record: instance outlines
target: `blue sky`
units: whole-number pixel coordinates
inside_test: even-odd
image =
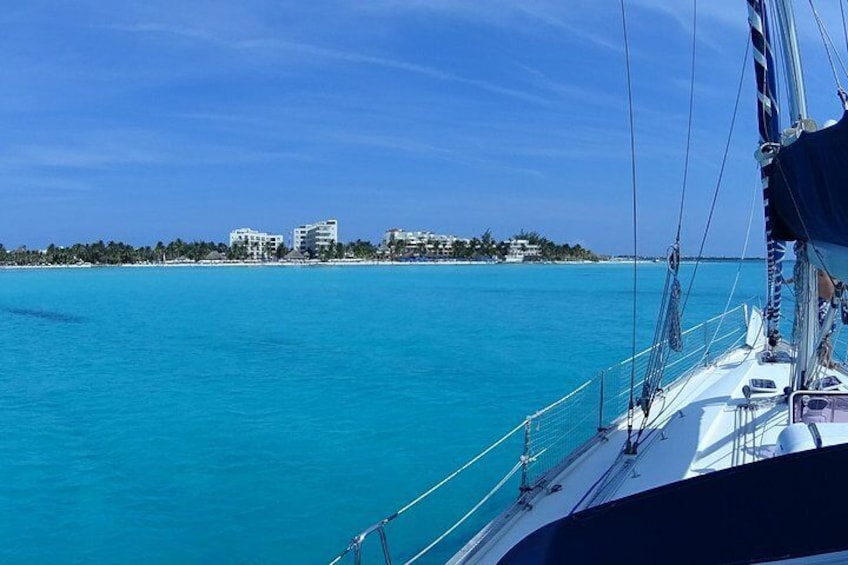
[[[0,14],[0,120],[0,241],[10,246],[114,239],[142,245],[175,238],[225,240],[230,229],[245,226],[283,233],[302,222],[338,217],[342,239],[378,239],[386,228],[425,229],[471,236],[490,228],[502,239],[522,229],[535,229],[558,241],[579,242],[603,253],[624,253],[631,249],[629,159],[622,39],[617,1],[433,0],[191,2],[179,0],[49,2],[36,0],[7,7]],[[674,237],[686,134],[692,4],[681,0],[629,0],[638,154],[640,253],[661,253]],[[747,36],[745,0],[702,0],[699,7],[694,133],[683,239],[684,253],[696,253],[727,133]],[[753,76],[747,60],[745,88],[725,179],[707,253],[740,253],[757,176],[752,155],[756,144]],[[821,120],[840,115],[835,88],[807,2],[796,2],[813,115]],[[845,58],[838,2],[819,7]],[[754,220],[753,252],[762,255],[762,215],[758,207]]]

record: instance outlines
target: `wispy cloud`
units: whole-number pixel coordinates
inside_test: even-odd
[[[20,192],[36,189],[56,194],[79,193],[87,193],[94,189],[93,185],[87,181],[72,179],[60,176],[42,176],[28,172],[23,175],[17,175],[7,179],[10,186],[25,189]]]
[[[411,13],[423,13],[472,22],[479,24],[508,29],[531,35],[554,32],[565,32],[568,38],[577,40],[597,48],[619,52],[623,50],[617,35],[607,35],[608,29],[586,25],[587,21],[592,20],[599,7],[598,1],[574,0],[567,3],[543,0],[495,0],[488,2],[481,2],[462,0],[377,0],[358,4],[355,9],[361,12],[401,15]]]
[[[301,161],[314,160],[315,156],[305,152],[296,150],[291,151],[250,147],[239,145],[232,146],[179,139],[174,136],[153,131],[137,131],[130,133],[123,130],[72,136],[61,143],[30,143],[13,146],[0,153],[0,168],[8,170],[86,169],[90,170],[122,168],[136,166],[224,166],[240,164],[297,160]]]
[[[165,154],[136,147],[118,147],[108,144],[98,146],[92,145],[81,146],[77,145],[22,145],[8,150],[0,155],[0,166],[12,168],[27,167],[102,168],[125,165],[160,163],[168,159]]]
[[[576,81],[567,83],[552,79],[548,74],[536,68],[522,64],[516,65],[529,76],[533,85],[557,95],[561,99],[579,102],[583,108],[589,106],[596,107],[600,106],[608,109],[617,108],[624,108],[625,101],[621,98],[602,91],[598,88],[592,89]]]
[[[153,0],[119,3],[84,0],[70,8],[21,2],[0,41],[5,54],[0,64],[0,110],[5,126],[0,135],[0,170],[21,209],[32,209],[34,194],[82,201],[108,223],[116,210],[131,211],[140,229],[186,223],[185,211],[156,210],[142,219],[135,202],[126,199],[134,191],[160,191],[190,202],[215,196],[223,206],[198,208],[197,217],[217,231],[232,218],[256,216],[273,208],[284,224],[306,209],[316,214],[330,202],[346,211],[345,224],[373,224],[373,209],[384,210],[384,222],[396,222],[400,202],[420,202],[421,188],[467,194],[467,206],[484,226],[500,215],[512,223],[523,208],[526,222],[554,232],[564,226],[563,214],[578,202],[586,236],[612,240],[616,226],[598,227],[597,216],[606,217],[630,171],[619,3],[594,0],[333,0],[317,2],[251,0],[204,3],[193,0]],[[692,0],[627,0],[631,26],[639,172],[646,196],[667,194],[679,176],[685,132]],[[748,14],[740,0],[699,1],[699,42],[696,103],[694,166],[712,176],[713,153],[723,147]],[[409,205],[418,223],[445,221],[470,226],[466,211],[447,213],[437,198],[429,214]],[[264,192],[263,207],[232,195],[246,180]],[[813,77],[831,78],[805,50],[812,91],[833,90]],[[363,195],[344,187],[385,186],[385,194]],[[750,162],[750,148],[742,146],[737,161]],[[550,203],[528,197],[538,191],[550,195]],[[297,195],[280,193],[284,186],[301,187]],[[42,214],[26,218],[33,225],[47,222]],[[55,207],[56,217],[70,217],[64,205]],[[657,197],[655,208],[664,212],[667,199]],[[325,199],[311,196],[324,187]],[[362,208],[358,221],[351,208]]]
[[[482,90],[536,104],[548,105],[549,101],[538,95],[498,85],[487,81],[461,76],[432,67],[407,61],[370,55],[353,51],[330,48],[313,44],[272,39],[242,40],[235,45],[239,48],[249,50],[277,51],[282,50],[323,58],[349,62],[357,64],[369,65],[418,74],[437,80],[454,82],[464,84]]]
[[[547,105],[551,102],[538,94],[503,86],[489,81],[460,75],[415,62],[304,42],[272,38],[231,39],[212,34],[205,30],[182,26],[176,26],[153,22],[128,25],[112,26],[116,30],[140,33],[168,34],[186,39],[207,42],[252,54],[275,55],[286,53],[321,59],[331,60],[376,67],[421,75],[435,80],[452,82],[462,84],[491,93],[524,101],[532,104]]]
[[[174,24],[168,24],[160,22],[138,22],[130,24],[113,24],[106,27],[115,31],[150,34],[160,34],[180,37],[191,40],[201,40],[207,42],[219,43],[226,44],[227,42],[221,41],[213,34],[200,28]]]

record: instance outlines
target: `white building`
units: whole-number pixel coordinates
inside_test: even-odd
[[[405,231],[397,227],[386,231],[383,236],[381,247],[386,251],[421,253],[432,256],[448,257],[452,255],[454,244],[459,241],[470,243],[469,239],[460,238],[452,235],[438,234],[427,231]]]
[[[505,262],[522,262],[526,260],[526,258],[537,258],[540,254],[540,245],[532,244],[526,239],[511,239],[507,242],[509,245],[508,252],[505,258]]]
[[[298,227],[293,230],[292,239],[293,248],[298,250],[303,253],[309,253],[313,255],[318,255],[322,249],[338,244],[338,221],[334,219],[330,219],[310,224],[305,224]]]
[[[236,245],[245,246],[247,253],[247,258],[253,260],[258,260],[269,259],[273,257],[277,249],[284,241],[282,235],[270,234],[247,228],[241,228],[230,232],[229,241],[230,248]]]

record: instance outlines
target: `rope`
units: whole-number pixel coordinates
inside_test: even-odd
[[[462,524],[500,489],[522,466],[522,462],[518,462],[488,493],[454,524],[427,546],[409,560],[404,563],[408,565],[415,562],[448,536]]]
[[[704,355],[706,356],[711,348],[717,337],[734,297],[740,277],[742,268],[746,257],[750,239],[750,236],[759,188],[755,179],[751,206],[749,216],[745,239],[741,256],[737,266],[737,270],[733,284],[725,306],[724,312],[718,323],[716,330],[705,351]]]
[[[767,70],[771,70],[775,80],[774,81],[773,102],[777,108],[775,120],[779,122],[779,117],[783,115],[791,116],[791,112],[789,106],[789,92],[791,91],[790,80],[790,74],[786,72],[781,73],[774,61],[782,57],[786,57],[785,50],[785,46],[782,41],[777,41],[772,50],[772,63]],[[785,36],[783,29],[783,22],[781,18],[775,18],[776,22],[770,20],[770,24],[779,26],[780,31],[779,36]],[[773,0],[770,0],[769,14],[775,14],[777,10]],[[782,103],[784,107],[783,111],[779,108]],[[768,141],[775,141],[778,139],[771,139]],[[793,116],[792,119],[797,119],[797,116]]]
[[[741,305],[731,309],[730,304],[734,295],[745,256],[749,243],[757,193],[755,189],[749,217],[749,223],[743,250],[743,257],[739,260],[736,279],[732,288],[723,312],[683,332],[686,335],[714,321],[719,320],[719,326],[728,315],[739,310]],[[666,411],[669,406],[674,405],[675,401],[691,381],[692,377],[699,372],[689,370],[689,375],[685,382],[677,389],[674,398],[669,401],[664,400],[663,405],[647,425],[653,426],[647,429],[647,433],[643,439],[640,434],[645,430],[644,426],[639,434],[640,445],[644,445],[657,437],[657,433],[661,428],[652,425],[659,420]],[[621,458],[621,454],[616,459],[598,479],[587,489],[578,501],[572,508],[569,515],[573,515],[593,492],[600,492],[599,485],[606,480],[615,467],[619,465]],[[713,333],[713,338],[705,350],[712,346],[717,337],[717,333]],[[741,336],[728,349],[735,347],[745,336]],[[753,350],[746,352],[744,360],[748,358]],[[606,484],[603,488],[609,486],[611,482]],[[723,338],[734,334],[726,334]]]
[[[701,241],[692,276],[689,282],[681,310],[681,317],[687,306],[703,255],[705,245],[711,225],[727,162],[730,147],[735,127],[747,65],[750,48],[750,44],[746,36],[746,47],[735,100],[730,126],[718,175],[707,220]]]
[[[848,77],[848,71],[845,66],[814,4],[813,0],[809,0],[809,4],[811,8],[817,24],[823,43],[823,44],[838,90],[843,92],[843,90],[831,53],[831,46],[843,71]]]
[[[782,18],[777,18],[776,22],[767,22],[767,13],[778,13],[774,0],[748,0],[749,10],[749,25],[754,57],[755,74],[757,89],[757,114],[761,154],[765,148],[779,143],[781,136],[779,124],[780,110],[777,95],[779,81],[770,36],[776,26],[779,35],[785,36],[787,31],[784,27]],[[785,255],[785,242],[774,239],[770,210],[771,205],[769,180],[771,173],[771,165],[762,161],[761,166],[761,179],[763,183],[763,204],[765,227],[767,258],[767,302],[764,312],[768,328],[767,332],[769,336],[775,336],[779,334],[781,302],[783,259]],[[785,82],[786,91],[791,92],[790,78],[793,73],[787,72],[782,75]],[[778,49],[786,46],[779,40],[774,47]],[[786,60],[790,55],[783,50],[783,56]],[[767,1],[770,9],[766,10],[765,1]],[[802,116],[793,116],[794,121]]]
[[[791,186],[779,159],[775,159],[775,163],[777,164],[777,168],[781,175],[791,199],[793,206],[807,238],[807,242],[821,262],[822,268],[830,279],[834,281],[836,280],[829,271],[823,256],[813,242],[812,238],[800,210],[800,208],[794,194],[794,191]]]
[[[697,0],[693,0],[693,22],[692,45],[690,76],[690,84],[687,135],[685,152],[684,169],[679,213],[677,231],[675,241],[679,243],[681,233],[685,198],[688,178],[693,117],[694,105],[694,92],[696,60],[697,17]]]
[[[402,514],[426,498],[444,485],[504,442],[513,435],[524,428],[526,419],[509,432],[476,456],[432,487],[404,506],[386,520],[389,521]]]
[[[712,318],[703,323],[704,326],[709,323],[718,319],[716,330],[709,342],[705,347],[699,364],[705,359],[717,339],[721,328],[727,315],[739,309],[739,305],[732,309],[730,308],[737,288],[745,258],[747,254],[758,192],[758,187],[755,181],[745,240],[743,246],[742,254],[738,263],[736,275],[723,311],[720,315]],[[673,405],[679,396],[688,385],[695,373],[690,373],[689,377],[677,390],[673,399],[669,402],[665,403],[653,419],[647,423],[648,416],[646,416],[639,434],[640,438],[646,426],[657,421],[665,411],[667,406]],[[701,326],[696,326],[684,332],[684,336]],[[641,443],[648,441],[653,434],[652,430]],[[761,318],[761,328],[765,320]]]
[[[813,290],[800,285],[799,281],[803,280],[802,264],[809,261],[807,247],[811,248],[820,261],[822,269],[832,282],[836,280],[828,269],[823,256],[814,243],[801,212],[792,187],[782,167],[780,160],[776,158],[775,162],[786,187],[807,239],[808,246],[796,247],[796,261],[794,273],[796,284],[796,323],[793,329],[793,342],[797,345],[803,336],[797,334],[799,329],[814,322],[807,319],[805,304],[807,300],[812,300]],[[793,374],[793,382],[797,376]],[[808,356],[815,353],[808,352]],[[805,292],[801,293],[802,288]]]
[[[356,540],[361,540],[369,533],[375,531],[378,526],[382,527],[395,519],[428,497],[465,470],[474,464],[515,434],[524,428],[527,420],[525,420],[470,460],[420,495],[405,505],[393,514],[385,518],[356,536],[351,544],[328,565],[335,565],[348,553],[355,548]],[[566,399],[579,391],[574,391],[564,398],[539,412],[541,413]],[[420,554],[411,560],[410,563],[427,551],[442,539],[439,539]],[[579,390],[588,385],[586,382]],[[514,474],[514,469],[507,478]],[[521,467],[521,461],[517,466]]]
[[[846,24],[846,19],[843,0],[839,0],[840,9],[842,25],[843,30],[843,34],[846,46],[846,49],[848,49],[848,24]]]
[[[423,493],[402,507],[393,514],[381,520],[358,535],[353,539],[356,540],[376,530],[378,526],[384,526],[424,500],[465,470],[473,465],[518,432],[524,428],[528,420],[536,419],[559,406],[584,390],[595,381],[590,379],[566,395],[538,411],[524,420],[491,445]],[[328,565],[335,565],[357,545],[353,541],[347,548]],[[443,538],[442,537],[413,559],[410,563],[422,555]],[[476,507],[461,520],[464,521],[478,507]],[[547,448],[535,456],[543,455]],[[516,471],[512,470],[507,479]],[[520,460],[519,467],[524,463]],[[451,530],[444,535],[449,534]]]
[[[637,197],[636,164],[635,132],[631,72],[630,54],[625,5],[624,0],[620,0],[621,17],[625,50],[626,76],[628,99],[629,132],[630,136],[631,166],[632,204],[633,252],[633,293],[631,351],[634,360],[636,353],[637,305],[638,278],[637,267],[638,246],[637,241]],[[633,421],[635,377],[635,362],[631,365],[630,386],[630,394],[628,410],[628,434],[627,445],[630,449]]]
[[[533,421],[547,412],[560,405],[580,392],[590,385],[595,379],[590,379],[563,397],[547,406],[539,410],[528,418]],[[520,425],[523,426],[524,422]]]
[[[639,403],[645,416],[635,443],[638,444],[640,438],[654,398],[662,381],[666,365],[666,360],[669,348],[679,352],[682,348],[682,337],[680,329],[680,311],[679,307],[681,294],[680,284],[676,274],[679,267],[679,247],[676,243],[670,247],[668,259],[669,267],[666,273],[666,279],[653,342],[654,346],[648,360]]]
[[[746,37],[746,45],[732,117],[720,170],[714,193],[706,226],[701,241],[698,256],[682,307],[680,305],[681,290],[676,271],[670,268],[667,273],[662,303],[654,336],[655,349],[651,353],[648,363],[639,403],[645,416],[634,443],[638,445],[648,421],[651,406],[662,381],[668,352],[665,344],[677,352],[683,349],[680,334],[680,320],[687,304],[703,253],[718,197],[735,126],[750,47]],[[672,246],[672,254],[679,254],[679,243]],[[633,445],[630,440],[630,433],[628,433],[628,446]],[[671,255],[668,263],[672,264]],[[680,264],[676,259],[674,265]]]

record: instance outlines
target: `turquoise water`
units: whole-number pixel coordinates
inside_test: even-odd
[[[613,264],[553,266],[443,266],[286,268],[9,270],[0,273],[0,560],[5,563],[58,562],[149,563],[322,563],[339,553],[354,533],[398,508],[537,409],[558,398],[599,369],[630,355],[631,266]],[[393,551],[407,557],[457,518],[452,512],[484,493],[505,470],[491,468],[437,505],[403,516],[388,530]],[[685,314],[689,325],[722,311],[738,266],[734,264],[704,264]],[[639,342],[648,345],[664,274],[663,265],[643,265],[640,270]],[[760,264],[744,265],[735,303],[761,293],[764,270]],[[448,546],[433,554],[436,561],[451,552]]]

